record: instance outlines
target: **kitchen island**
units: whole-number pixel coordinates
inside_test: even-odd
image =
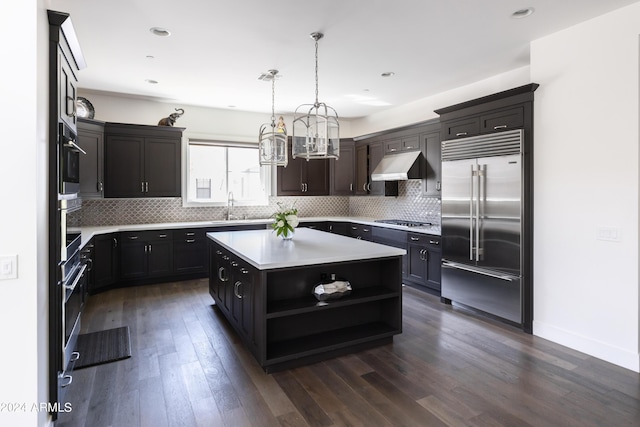
[[[270,230],[207,232],[210,264],[210,293],[221,311],[239,335],[265,371],[271,372],[321,360],[391,342],[393,336],[402,332],[402,260],[405,250],[306,228],[297,229],[293,240],[283,240]],[[350,282],[352,289],[350,294],[339,299],[320,302],[312,295],[313,287],[332,275]]]

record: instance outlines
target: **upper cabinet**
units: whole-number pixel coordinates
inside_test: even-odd
[[[355,194],[355,142],[351,139],[340,139],[339,159],[332,159],[329,161],[330,165],[330,195],[350,196]]]
[[[181,141],[183,128],[105,123],[104,196],[110,198],[171,197],[181,197]]]
[[[321,159],[307,160],[299,157],[294,160],[291,156],[291,139],[289,136],[288,151],[289,160],[287,167],[277,166],[277,196],[318,196],[329,195],[329,160],[325,159]]]
[[[448,107],[434,110],[439,115],[442,124],[441,131],[442,141],[515,129],[524,129],[527,133],[532,127],[531,95],[539,85],[533,83]]]
[[[104,171],[103,167],[104,159],[104,123],[94,120],[79,118],[77,121],[77,127],[78,133],[77,144],[87,153],[80,156],[80,195],[83,199],[96,198],[102,198],[104,186]]]

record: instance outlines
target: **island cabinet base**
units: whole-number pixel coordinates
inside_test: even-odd
[[[214,241],[210,241],[210,292],[217,305],[265,371],[269,373],[319,361],[392,342],[392,336],[402,332],[402,257],[398,256],[263,270],[257,269]],[[313,287],[332,274],[351,283],[352,293],[339,299],[320,302],[312,295]]]

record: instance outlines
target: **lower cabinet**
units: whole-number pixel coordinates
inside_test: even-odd
[[[121,279],[133,279],[168,275],[173,272],[173,243],[170,231],[163,230],[161,231],[125,232],[121,233],[121,247],[120,249],[121,261],[120,265]]]
[[[112,286],[119,281],[118,242],[118,233],[109,233],[111,234],[97,235],[92,239],[93,243],[92,269],[90,273],[89,294],[94,294]]]
[[[174,272],[177,274],[200,274],[204,275],[208,274],[206,231],[205,229],[184,229],[173,231],[173,256]]]
[[[415,233],[408,234],[408,260],[406,280],[408,284],[427,288],[434,291],[440,292],[441,286],[440,276],[441,262],[441,258],[440,237],[430,235]]]

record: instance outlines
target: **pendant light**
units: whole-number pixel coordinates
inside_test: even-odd
[[[272,108],[271,123],[266,123],[261,126],[259,132],[259,159],[260,165],[266,165],[287,166],[288,162],[287,147],[287,134],[283,116],[279,118],[278,125],[275,121],[275,112],[274,108],[275,96],[275,82],[278,71],[272,69],[258,78],[266,81],[271,80],[272,84]]]
[[[308,160],[312,159],[339,158],[339,126],[337,112],[331,107],[318,101],[318,41],[323,37],[323,33],[315,32],[310,35],[315,42],[315,104],[303,104],[296,108],[294,115],[292,142],[292,158],[301,157]]]

